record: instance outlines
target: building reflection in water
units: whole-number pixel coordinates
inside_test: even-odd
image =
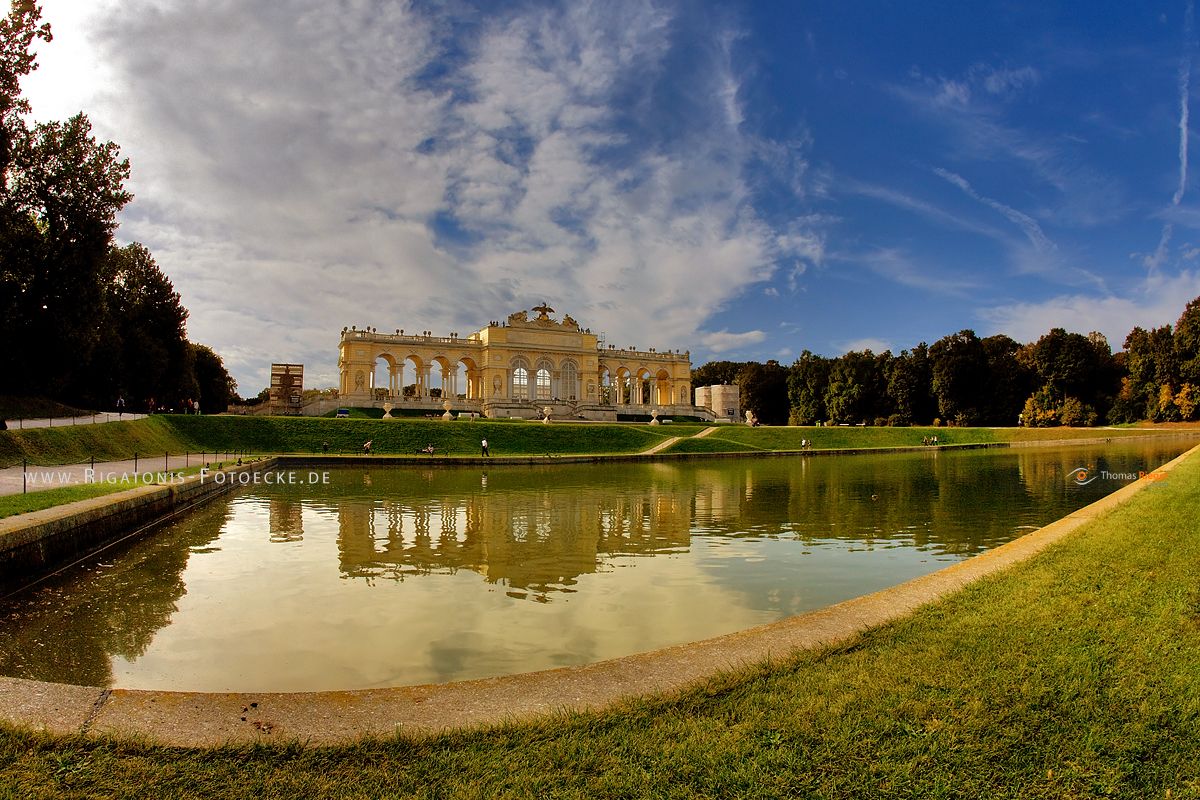
[[[337,505],[339,566],[344,577],[395,580],[442,571],[473,570],[490,582],[504,586],[511,596],[545,600],[548,592],[569,592],[579,576],[604,570],[607,557],[621,555],[652,555],[687,549],[691,531],[691,506],[678,491],[650,489],[640,496],[598,490],[565,492],[547,487],[504,494],[480,492],[463,497],[366,499],[343,501]]]

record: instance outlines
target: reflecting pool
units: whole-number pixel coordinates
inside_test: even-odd
[[[1147,443],[1003,450],[492,468],[344,468],[328,471],[328,482],[307,483],[309,469],[297,470],[301,484],[249,486],[215,500],[144,539],[26,590],[0,604],[0,674],[100,686],[207,691],[305,691],[442,682],[585,663],[728,633],[869,593],[961,560],[1048,523],[1129,482],[1110,475],[1152,470],[1192,445],[1184,438]],[[1080,466],[1089,470],[1086,486],[1077,477]]]

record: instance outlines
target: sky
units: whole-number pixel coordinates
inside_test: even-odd
[[[55,40],[38,46],[40,69],[23,84],[37,119],[63,119],[80,111],[131,160],[133,201],[120,216],[119,240],[145,243],[182,296],[190,338],[215,348],[247,397],[268,386],[270,362],[304,362],[308,387],[335,386],[339,331],[348,326],[464,334],[544,301],[620,347],[690,350],[694,367],[714,359],[792,362],[804,349],[833,357],[851,349],[902,350],[966,328],[1031,342],[1053,327],[1104,333],[1117,350],[1132,327],[1172,323],[1200,290],[1200,194],[1189,163],[1197,33],[1192,2],[654,2],[383,2],[379,0],[205,0],[41,0]]]

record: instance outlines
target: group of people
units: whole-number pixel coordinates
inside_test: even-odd
[[[927,436],[922,438],[922,444],[926,446],[935,446],[939,445],[939,437],[935,435],[933,436]]]

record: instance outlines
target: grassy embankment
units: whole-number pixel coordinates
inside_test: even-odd
[[[927,798],[1200,797],[1200,592],[1195,579],[1200,556],[1200,459],[1195,459],[1030,562],[985,580],[898,623],[875,629],[845,644],[711,680],[707,685],[671,696],[636,699],[614,709],[414,740],[399,739],[312,750],[290,745],[234,746],[205,751],[156,747],[148,743],[57,737],[0,727],[0,797],[140,797],[147,787],[173,797],[750,797]]]
[[[56,401],[38,397],[27,397],[7,395],[0,395],[0,419],[8,420],[27,419],[36,419],[56,417],[89,416],[92,412],[65,405]]]
[[[893,427],[751,427],[730,425],[722,427],[707,437],[684,439],[668,448],[666,452],[719,452],[798,451],[804,438],[812,441],[813,450],[900,447],[921,446],[923,438],[937,436],[940,445],[951,445],[1125,437],[1133,435],[1144,435],[1150,432],[1133,428],[975,428]]]
[[[155,466],[152,460],[148,460],[144,468],[139,467],[139,473],[126,476],[116,476],[113,481],[101,481],[59,486],[52,489],[39,489],[20,494],[0,495],[0,519],[24,513],[38,511],[69,503],[124,491],[144,485],[158,485],[168,482],[170,477],[158,478],[163,471],[161,464]],[[185,468],[174,468],[169,471],[170,475],[192,476],[199,472],[200,464]],[[152,480],[143,480],[148,474]]]
[[[691,438],[706,428],[696,424],[679,424],[656,427],[632,424],[544,424],[532,422],[478,420],[449,422],[423,419],[396,420],[162,415],[136,421],[0,432],[0,466],[12,466],[26,457],[31,464],[48,465],[131,458],[136,453],[146,456],[184,452],[321,453],[323,443],[328,442],[330,453],[359,453],[364,442],[372,439],[374,453],[409,455],[432,443],[440,455],[478,455],[480,439],[487,438],[494,455],[593,454],[640,453],[672,437],[683,437],[668,452],[799,451],[801,439],[813,440],[813,449],[867,448],[919,446],[923,437],[937,435],[942,445],[1145,435],[1139,429],[998,428],[786,428],[727,426],[702,439]]]

